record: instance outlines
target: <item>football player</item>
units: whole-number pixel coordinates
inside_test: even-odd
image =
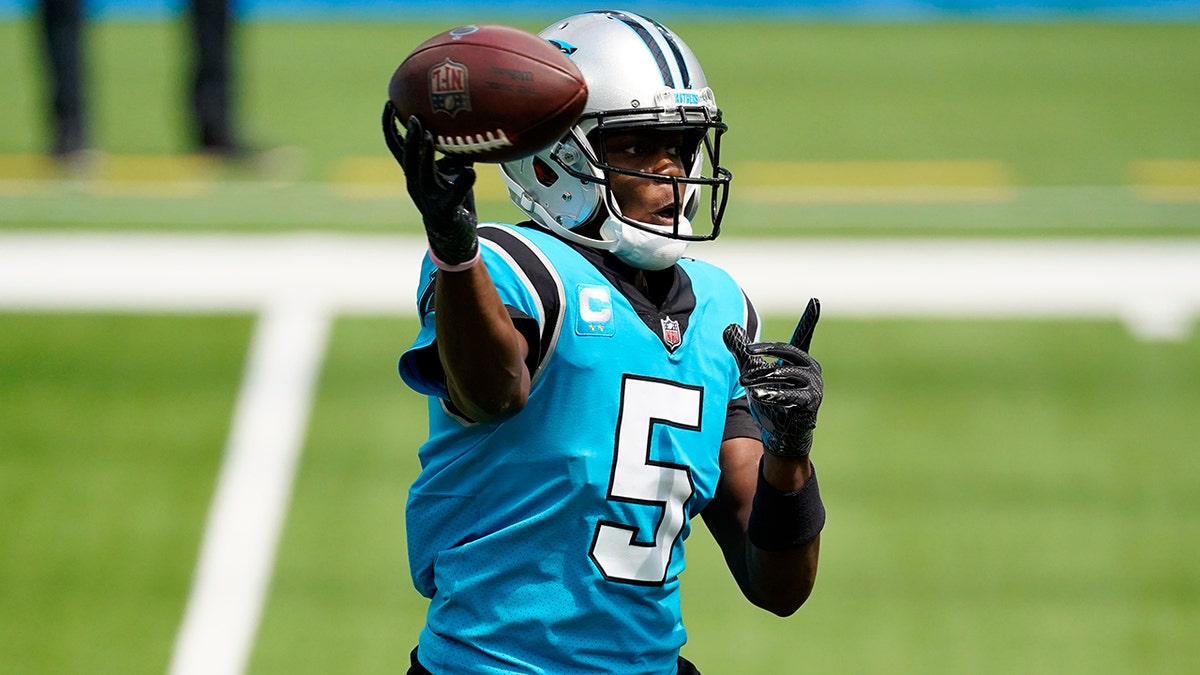
[[[414,115],[403,129],[389,103],[383,115],[385,138],[403,167],[410,196],[422,214],[430,245],[419,287],[420,332],[398,364],[404,381],[429,399],[430,436],[419,451],[422,470],[408,494],[407,529],[412,579],[431,603],[409,673],[611,673],[657,675],[699,672],[678,653],[687,639],[680,611],[679,578],[692,519],[699,514],[714,536],[740,589],[753,604],[785,617],[798,609],[813,589],[825,516],[809,454],[823,386],[819,364],[807,353],[819,306],[812,301],[790,343],[759,342],[759,315],[736,282],[723,269],[682,256],[690,243],[718,236],[731,175],[718,161],[725,124],[696,56],[676,34],[652,19],[624,12],[599,11],[568,17],[540,33],[577,63],[589,87],[588,106],[576,125],[553,148],[500,167],[512,200],[530,219],[518,225],[477,224],[471,189],[476,174],[467,160],[435,156],[432,138]]]

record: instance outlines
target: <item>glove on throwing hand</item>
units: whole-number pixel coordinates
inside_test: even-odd
[[[470,160],[455,156],[447,156],[435,161],[433,135],[424,129],[416,116],[410,116],[403,138],[399,135],[395,110],[390,101],[384,105],[382,121],[384,137],[390,150],[404,171],[408,193],[421,214],[434,260],[443,268],[472,263],[478,254],[477,221],[472,190],[476,175]]]
[[[767,452],[781,457],[802,458],[809,454],[818,411],[823,395],[823,382],[820,364],[807,353],[819,314],[819,302],[814,298],[809,303],[790,342],[786,344],[772,342],[750,343],[744,329],[738,324],[728,325],[723,334],[725,344],[734,357],[741,373],[740,382],[746,390],[751,414],[761,428],[763,445]],[[778,359],[772,362],[763,357]]]

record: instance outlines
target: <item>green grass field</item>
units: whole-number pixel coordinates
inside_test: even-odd
[[[863,321],[823,319],[813,350],[825,366],[828,389],[815,456],[829,513],[817,590],[800,614],[784,621],[757,611],[742,600],[702,525],[692,533],[683,608],[692,637],[684,651],[709,675],[820,673],[1195,673],[1200,667],[1192,636],[1200,633],[1200,421],[1200,341],[1139,343],[1115,322]],[[1200,159],[1200,26],[1095,24],[733,24],[677,25],[702,58],[734,129],[727,137],[727,159],[741,177],[786,161],[787,176],[847,166],[848,202],[755,178],[732,211],[724,236],[1195,236],[1200,233],[1200,179],[1188,172]],[[254,324],[251,315],[110,314],[0,311],[0,673],[163,673],[181,621]],[[120,193],[28,173],[42,142],[32,27],[0,22],[0,40],[13,63],[0,86],[0,230],[328,230],[415,233],[416,216],[397,194],[356,198],[334,189],[348,158],[384,158],[375,120],[389,73],[408,50],[442,25],[249,24],[244,33],[244,118],[255,137],[301,149],[305,163],[284,182],[233,171],[202,184],[198,195],[128,180]],[[407,317],[342,317],[331,336],[266,606],[247,671],[256,675],[402,672],[422,622],[424,603],[408,581],[402,508],[425,431],[424,402],[400,383],[394,361],[417,329]],[[166,155],[183,151],[179,35],[174,24],[100,24],[95,34],[96,140],[112,156]],[[913,202],[911,181],[899,202],[879,197],[904,177],[895,162],[922,162],[941,199]],[[981,199],[946,201],[959,182],[949,162],[983,163]],[[483,217],[511,218],[514,210],[495,199],[482,201]],[[766,335],[782,339],[792,319],[772,317]]]
[[[817,455],[830,514],[817,592],[799,615],[783,621],[752,609],[740,598],[703,527],[693,535],[684,604],[693,638],[685,651],[712,673],[792,673],[799,658],[814,672],[1189,673],[1200,665],[1190,640],[1200,628],[1200,513],[1193,413],[1200,404],[1200,344],[1135,343],[1117,325],[1077,323],[831,322],[821,327],[817,345],[830,380]],[[0,635],[4,636],[6,673],[162,672],[185,598],[250,324],[240,317],[0,316],[4,419],[0,429],[5,526],[0,529]],[[249,673],[396,672],[419,631],[424,603],[407,582],[402,509],[424,428],[423,404],[393,376],[393,359],[415,328],[407,319],[346,319],[336,325],[277,562],[275,579]],[[780,336],[789,326],[777,320],[767,330]]]
[[[1095,234],[1136,236],[1195,234],[1200,215],[1200,45],[1200,24],[1019,23],[839,24],[697,22],[678,27],[703,60],[731,127],[722,158],[736,174],[730,214],[737,235],[800,236],[811,234]],[[248,133],[262,143],[296,148],[304,161],[285,172],[286,180],[243,180],[148,195],[123,181],[101,188],[31,185],[20,180],[34,173],[21,158],[46,147],[36,35],[30,23],[0,23],[0,37],[15,65],[0,87],[0,221],[9,227],[327,228],[388,230],[417,223],[396,182],[400,177],[382,145],[377,120],[391,72],[412,47],[446,24],[247,24],[241,36],[241,104]],[[118,157],[178,153],[188,150],[182,104],[184,44],[178,25],[160,23],[103,23],[91,33],[95,145]],[[480,195],[485,217],[514,218],[499,187]],[[172,179],[172,172],[145,165],[125,168],[123,177]],[[393,188],[384,198],[345,190],[344,181],[368,181],[370,188]]]

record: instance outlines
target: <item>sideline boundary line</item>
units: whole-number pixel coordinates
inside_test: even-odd
[[[981,239],[889,240],[855,239],[727,240],[693,245],[689,252],[729,270],[763,312],[799,312],[810,295],[821,297],[828,315],[849,318],[911,317],[1118,320],[1145,339],[1186,339],[1200,310],[1200,237],[1165,239]],[[282,297],[314,304],[336,314],[411,315],[414,311],[418,263],[426,245],[420,237],[331,233],[209,234],[117,232],[97,233],[0,231],[0,311],[104,311],[197,313],[260,312]]]

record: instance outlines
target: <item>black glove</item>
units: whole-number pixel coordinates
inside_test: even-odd
[[[761,428],[763,445],[767,452],[781,457],[802,458],[809,454],[818,411],[823,395],[823,382],[820,364],[807,353],[819,314],[820,303],[814,297],[809,303],[789,343],[750,343],[744,329],[738,324],[728,325],[723,334],[725,344],[736,360],[741,373],[740,382],[746,390],[751,414]],[[779,360],[770,363],[765,357],[772,357]]]
[[[476,177],[471,161],[457,156],[448,155],[434,162],[435,151],[432,133],[424,130],[419,119],[415,115],[410,117],[403,137],[399,136],[398,121],[393,104],[389,100],[384,106],[382,120],[384,137],[389,149],[405,172],[408,194],[421,213],[432,253],[439,266],[453,266],[472,261],[478,253],[477,222],[472,188]]]

